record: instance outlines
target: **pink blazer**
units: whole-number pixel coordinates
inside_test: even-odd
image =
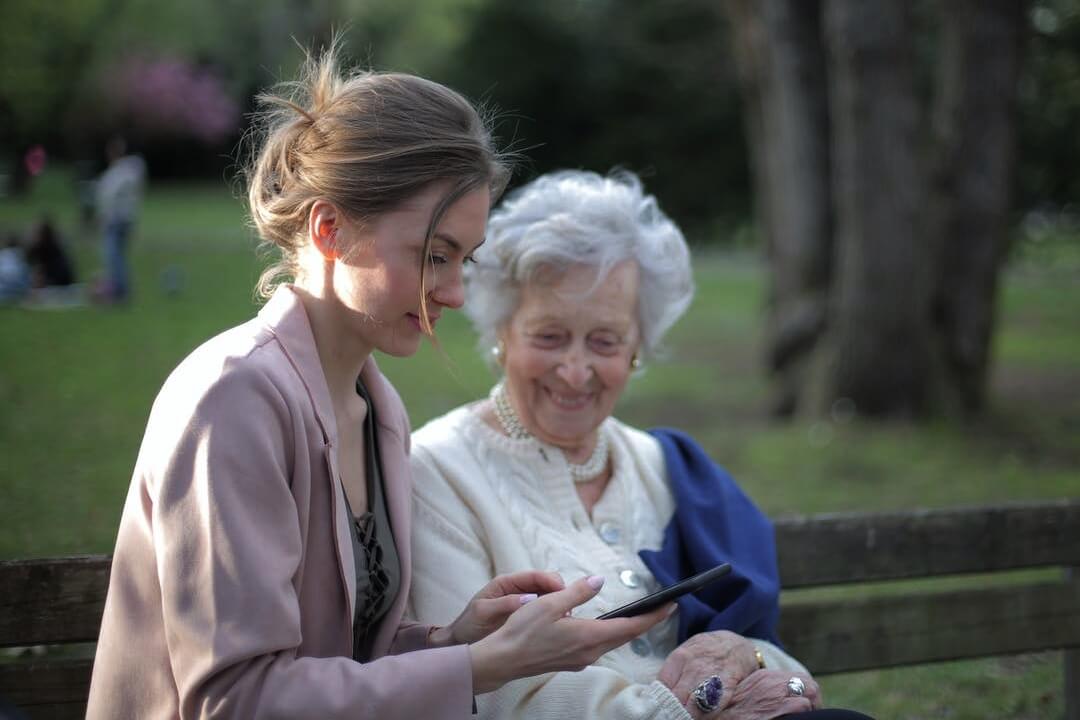
[[[338,468],[335,416],[305,310],[293,290],[283,286],[253,320],[213,338],[192,353],[168,378],[153,406],[122,515],[90,690],[88,718],[466,718],[472,710],[471,660],[466,646],[424,650],[429,627],[401,622],[411,580],[409,426],[400,398],[370,359],[361,372],[379,421],[378,438],[390,517],[402,565],[402,587],[375,639],[375,660],[361,665],[351,659],[355,580],[352,549]]]

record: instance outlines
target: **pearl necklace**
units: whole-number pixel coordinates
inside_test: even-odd
[[[508,436],[516,440],[529,439],[533,437],[521,422],[513,408],[504,385],[501,381],[493,387],[489,395],[493,405],[496,418]],[[596,446],[586,463],[577,464],[567,461],[571,477],[575,483],[583,483],[592,480],[602,472],[607,464],[609,452],[608,439],[602,428],[598,430]]]

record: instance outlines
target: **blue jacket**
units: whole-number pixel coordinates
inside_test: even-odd
[[[763,639],[778,645],[776,626],[779,614],[779,578],[773,529],[769,520],[742,491],[728,473],[713,462],[699,445],[686,434],[673,429],[659,428],[648,431],[661,443],[676,510],[665,531],[662,545],[659,551],[643,550],[639,554],[659,583],[666,586],[724,562],[732,563],[732,573],[697,592],[679,599],[679,643],[699,632],[726,629],[748,637]]]

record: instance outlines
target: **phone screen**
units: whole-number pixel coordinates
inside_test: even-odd
[[[672,585],[661,589],[647,596],[600,615],[597,619],[608,619],[641,615],[689,593],[695,592],[708,584],[725,576],[731,572],[731,563],[723,563],[713,568]]]

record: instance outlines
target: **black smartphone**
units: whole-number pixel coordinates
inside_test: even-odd
[[[715,567],[670,586],[661,589],[647,596],[600,615],[597,619],[607,619],[637,616],[653,610],[688,593],[695,592],[708,584],[729,574],[732,570],[730,563],[723,563]]]

